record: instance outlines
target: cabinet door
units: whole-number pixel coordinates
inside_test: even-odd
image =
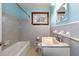
[[[74,56],[79,56],[79,42],[74,40],[71,40],[70,52],[71,55]]]

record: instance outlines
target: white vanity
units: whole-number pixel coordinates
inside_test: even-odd
[[[50,37],[43,37],[42,42],[38,44],[38,45],[41,50],[42,55],[45,56],[70,56],[70,46],[67,44],[63,42],[59,42],[56,40],[54,39],[56,38]]]

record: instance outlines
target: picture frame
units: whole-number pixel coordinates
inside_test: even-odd
[[[48,25],[49,23],[49,13],[47,12],[32,12],[32,25]]]

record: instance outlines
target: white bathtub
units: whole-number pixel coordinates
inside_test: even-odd
[[[9,47],[0,53],[1,56],[23,56],[27,55],[27,52],[30,47],[30,42],[28,41],[20,41],[22,42],[18,42]]]

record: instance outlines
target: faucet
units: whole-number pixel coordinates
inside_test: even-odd
[[[0,42],[0,46],[1,46],[5,43],[2,42]]]
[[[63,37],[59,35],[56,36],[58,37],[56,37],[59,42],[63,42]]]
[[[3,42],[4,41],[0,42],[0,46],[4,46],[8,45],[7,41]]]

